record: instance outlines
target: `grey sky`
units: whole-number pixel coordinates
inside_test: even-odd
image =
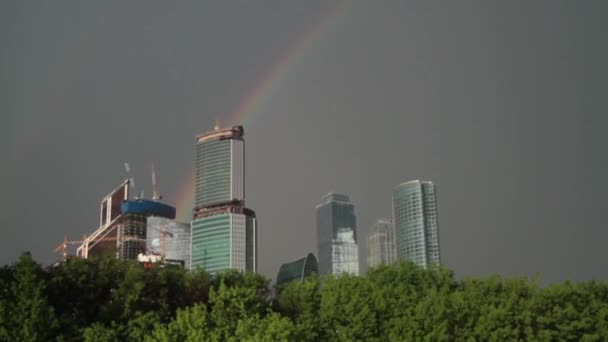
[[[274,276],[280,264],[315,251],[314,207],[329,190],[348,194],[356,205],[361,247],[374,219],[390,216],[392,187],[403,181],[420,178],[436,181],[438,191],[440,239],[443,262],[460,276],[500,273],[507,276],[540,274],[546,282],[608,277],[608,232],[603,214],[608,208],[608,163],[606,125],[608,66],[608,4],[603,1],[520,1],[500,2],[354,1],[341,4],[338,10],[296,55],[260,113],[249,115],[245,122],[247,158],[247,203],[259,216],[259,270],[269,277]],[[194,160],[194,135],[212,128],[216,116],[223,120],[289,47],[335,4],[331,2],[278,1],[185,1],[177,3],[161,1],[47,2],[4,1],[0,3],[0,140],[4,157],[0,165],[2,246],[0,264],[14,261],[21,251],[30,250],[41,263],[54,260],[52,250],[66,233],[74,239],[96,228],[100,198],[125,177],[121,163],[130,161],[138,182],[150,194],[149,163],[156,162],[160,189],[172,205]]]

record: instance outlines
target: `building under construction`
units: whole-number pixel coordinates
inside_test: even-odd
[[[93,255],[111,254],[120,259],[129,260],[137,260],[138,254],[146,254],[147,221],[148,217],[158,217],[170,219],[175,219],[175,208],[156,200],[134,199],[129,199],[129,190],[130,180],[127,180],[107,195],[101,202],[99,228],[83,240],[82,244],[77,250],[77,255],[86,258]]]
[[[190,224],[178,222],[174,220],[162,217],[152,216],[147,218],[147,250],[148,254],[159,255],[165,263],[178,264],[188,268],[190,267],[190,248],[191,239]]]

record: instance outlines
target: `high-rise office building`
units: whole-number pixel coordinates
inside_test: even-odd
[[[196,148],[196,173],[195,206],[204,207],[231,202],[244,202],[245,197],[244,184],[244,142],[243,138],[244,132],[242,126],[235,126],[228,129],[220,129],[216,127],[214,131],[198,136]]]
[[[388,219],[379,219],[373,226],[370,234],[367,240],[368,256],[367,263],[368,267],[375,267],[381,264],[385,264],[387,265],[393,263],[396,259],[393,223]]]
[[[201,267],[211,274],[228,269],[234,269],[242,271],[257,271],[257,221],[254,211],[245,207],[244,174],[244,132],[242,126],[236,126],[226,129],[216,127],[214,131],[197,136],[195,205],[191,230],[191,269]]]
[[[147,218],[146,248],[148,253],[161,255],[166,263],[180,264],[186,268],[190,266],[190,245],[191,241],[190,236],[190,224],[186,223],[178,222],[172,219],[152,216]]]
[[[347,273],[355,275],[359,275],[359,267],[358,246],[354,238],[354,231],[349,228],[339,228],[336,238],[332,240],[331,248],[332,254],[332,258],[331,262],[332,268],[332,274],[339,275],[343,273]]]
[[[175,218],[175,208],[166,204],[157,201],[140,198],[138,199],[124,201],[121,206],[122,216],[117,225],[118,234],[117,245],[117,254],[118,258],[126,260],[137,260],[139,253],[146,253],[147,218],[154,216],[164,218],[171,219]]]
[[[351,253],[352,249],[350,244],[348,248],[343,249],[337,246],[342,246],[348,243],[354,244],[356,250],[357,242],[357,236],[356,219],[354,207],[348,196],[335,193],[329,193],[323,197],[321,204],[317,205],[316,210],[317,239],[318,249],[319,273],[324,274],[335,273],[338,260],[341,266],[345,263],[351,265],[355,262],[358,266],[358,254]],[[339,257],[336,256],[337,251],[348,251],[349,254]],[[349,236],[353,238],[350,243]]]
[[[429,181],[414,180],[397,185],[393,193],[393,211],[396,247],[398,259],[411,260],[414,264],[424,267],[440,263],[440,257],[437,216],[437,206],[435,185]]]

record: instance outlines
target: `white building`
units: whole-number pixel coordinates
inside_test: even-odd
[[[350,228],[339,228],[336,239],[332,239],[331,250],[332,248],[332,273],[336,275],[343,273],[349,273],[355,275],[359,275],[359,269],[358,246],[354,238],[354,231]]]
[[[379,219],[374,225],[370,234],[367,240],[368,256],[367,263],[369,267],[375,267],[381,264],[389,265],[396,261],[396,253],[394,237],[394,229],[392,221],[389,219]]]

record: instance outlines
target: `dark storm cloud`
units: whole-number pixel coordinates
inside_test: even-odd
[[[605,84],[607,80],[606,5],[602,2],[518,2],[444,3],[390,2],[348,2],[340,6],[339,14],[301,51],[263,111],[246,118],[247,170],[247,203],[259,214],[260,271],[272,277],[280,264],[315,250],[314,208],[323,194],[333,190],[349,194],[357,208],[362,253],[366,234],[375,219],[391,216],[390,198],[393,187],[402,181],[419,178],[437,182],[442,260],[460,276],[492,273],[533,275],[539,272],[545,280],[605,278],[607,232],[600,214],[607,209],[607,181]],[[67,234],[75,239],[96,226],[99,199],[125,177],[121,163],[131,161],[138,185],[149,185],[149,163],[156,161],[161,189],[172,204],[194,158],[194,135],[211,128],[215,117],[225,117],[294,40],[298,39],[333,3],[267,1],[262,3],[242,2],[169,3],[145,2],[62,3],[4,2],[0,5],[0,134],[5,151],[2,166],[2,264],[15,259],[20,251],[31,250],[40,261],[50,262],[54,257],[50,250]]]

